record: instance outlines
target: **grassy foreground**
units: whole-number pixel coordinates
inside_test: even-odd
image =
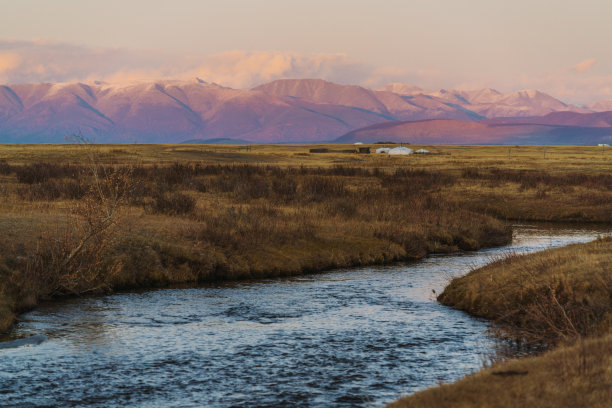
[[[421,258],[429,253],[468,250],[504,244],[511,238],[505,219],[612,222],[612,157],[598,148],[562,148],[467,146],[427,146],[435,155],[398,157],[344,153],[310,154],[308,146],[77,145],[0,145],[0,331],[10,326],[18,312],[34,307],[40,300],[130,288],[161,286],[180,283],[281,276],[334,268]]]
[[[473,271],[466,276],[454,279],[439,297],[440,302],[476,315],[490,318],[503,325],[502,333],[528,341],[543,341],[560,346],[540,356],[521,359],[499,364],[451,384],[429,389],[397,401],[390,407],[510,407],[519,406],[542,407],[608,407],[612,397],[612,238],[602,238],[590,243],[574,245],[527,255],[514,255]]]
[[[556,349],[540,356],[510,361],[467,377],[455,383],[432,388],[419,392],[388,405],[389,408],[427,407],[453,408],[476,407],[531,407],[536,408],[579,407],[608,408],[612,399],[612,334],[601,337],[585,340],[571,346]]]
[[[607,332],[612,326],[612,238],[607,237],[585,244],[577,244],[527,255],[514,255],[504,258],[452,281],[438,298],[441,303],[486,318],[513,329],[517,335],[526,340],[553,343]]]

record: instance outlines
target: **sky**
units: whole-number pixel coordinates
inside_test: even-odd
[[[612,0],[515,0],[511,1],[483,0],[301,0],[175,0],[171,1],[149,0],[0,0],[0,83],[95,81],[115,82],[141,80],[199,78],[231,87],[246,88],[279,78],[316,77],[344,84],[357,84],[375,89],[389,82],[409,83],[427,89],[475,89],[490,87],[506,92],[522,89],[539,89],[567,102],[579,104],[612,98],[612,58],[609,42],[612,37]]]

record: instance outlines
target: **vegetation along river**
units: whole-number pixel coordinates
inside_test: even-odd
[[[487,323],[437,303],[433,291],[439,292],[451,277],[467,273],[473,267],[484,265],[506,251],[535,251],[594,239],[603,229],[584,230],[527,226],[516,226],[512,245],[464,254],[433,256],[415,263],[350,269],[293,278],[223,284],[196,288],[169,289],[71,300],[42,306],[22,316],[20,322],[4,340],[12,340],[36,335],[31,341],[0,343],[0,406],[112,406],[165,407],[169,406],[330,407],[380,406],[400,396],[442,382],[450,382],[480,368],[484,357],[495,352],[496,342],[486,335]]]

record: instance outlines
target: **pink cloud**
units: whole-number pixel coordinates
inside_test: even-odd
[[[0,53],[0,73],[13,69],[19,65],[20,59],[19,55],[15,53],[3,52],[5,53]]]
[[[197,77],[226,86],[241,88],[247,88],[279,78],[317,77],[343,83],[357,83],[367,76],[368,68],[359,62],[351,60],[346,54],[303,54],[292,52],[261,51],[247,52],[238,50],[200,57],[180,55],[157,51],[93,48],[81,47],[67,44],[39,41],[20,41],[14,42],[0,41],[0,81],[7,83],[87,81],[123,82],[136,80],[177,79],[190,79]]]
[[[573,68],[574,71],[580,73],[584,73],[589,71],[597,62],[597,60],[593,58],[591,58],[583,61],[575,65]]]
[[[0,52],[0,81],[3,81],[7,79],[11,71],[18,67],[20,63],[20,59],[19,55],[11,52]]]
[[[185,73],[192,77],[196,76],[220,84],[237,88],[248,88],[269,81],[282,78],[308,78],[315,77],[343,83],[359,80],[363,70],[361,65],[351,60],[344,54],[316,54],[308,55],[290,52],[278,52],[258,51],[254,52],[236,51],[229,51],[203,58],[197,67]]]

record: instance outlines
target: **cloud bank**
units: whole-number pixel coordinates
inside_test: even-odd
[[[111,83],[168,79],[188,80],[197,77],[207,81],[234,88],[249,88],[272,80],[284,78],[320,78],[342,84],[360,84],[374,89],[391,82],[404,82],[426,89],[450,88],[469,89],[492,87],[506,92],[521,89],[538,89],[572,103],[583,103],[612,98],[612,75],[597,75],[593,73],[597,60],[590,58],[553,73],[541,75],[520,75],[510,78],[469,78],[461,77],[451,69],[429,68],[410,69],[392,66],[374,66],[366,64],[341,53],[303,54],[292,52],[270,51],[231,51],[205,56],[181,55],[159,50],[132,50],[121,48],[92,48],[71,44],[41,41],[0,41],[0,84],[47,82],[102,81]]]
[[[360,83],[373,70],[343,54],[319,54],[307,55],[289,52],[254,51],[256,52],[232,51],[201,57],[177,55],[168,52],[156,50],[98,49],[84,47],[68,44],[39,41],[0,41],[0,83],[6,84],[40,82],[99,81],[111,82],[155,80],[160,79],[188,79],[199,77],[207,81],[236,88],[249,88],[274,79],[311,77],[322,78],[341,83]]]

